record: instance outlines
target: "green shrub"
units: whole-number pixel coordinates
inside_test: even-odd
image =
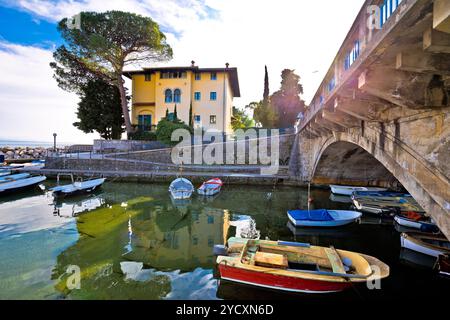
[[[175,119],[172,123],[172,121],[165,119],[163,119],[158,123],[156,133],[157,140],[165,144],[170,145],[174,145],[178,143],[179,142],[175,142],[171,141],[171,137],[173,132],[178,129],[185,129],[192,133],[194,133],[193,132],[192,128],[185,124],[185,123],[178,119]]]
[[[151,132],[147,131],[138,130],[130,134],[129,135],[129,140],[152,141],[156,141],[157,140],[157,136],[155,132]]]

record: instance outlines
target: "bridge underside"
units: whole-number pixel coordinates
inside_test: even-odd
[[[291,156],[290,172],[301,180],[325,184],[335,183],[339,184],[396,186],[401,184],[419,203],[428,214],[432,216],[446,236],[450,238],[450,32],[450,2],[446,0],[404,0],[380,30],[368,28],[365,7],[380,2],[367,0],[308,109],[297,126],[298,134]],[[348,60],[348,52],[355,60]]]
[[[312,182],[316,184],[333,184],[354,185],[365,186],[369,185],[376,186],[383,186],[392,188],[396,188],[401,185],[398,181],[386,168],[386,167],[377,160],[370,154],[362,148],[352,143],[340,141],[332,144],[325,150],[320,159],[315,170]]]

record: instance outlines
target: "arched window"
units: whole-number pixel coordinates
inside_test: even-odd
[[[172,103],[173,99],[172,94],[172,90],[168,89],[166,89],[165,92],[165,102],[168,103]]]
[[[176,103],[180,103],[181,101],[181,90],[179,89],[175,89],[174,92],[174,102]]]

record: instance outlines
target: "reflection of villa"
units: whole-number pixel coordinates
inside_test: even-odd
[[[153,267],[159,270],[176,270],[189,271],[199,267],[205,266],[209,268],[214,264],[213,250],[214,244],[223,244],[226,239],[229,225],[229,215],[225,210],[206,208],[202,208],[201,212],[193,210],[185,216],[183,214],[177,215],[173,212],[151,212],[149,220],[140,220],[138,219],[133,221],[133,251],[126,255],[128,260],[141,261],[149,267]]]
[[[189,125],[189,110],[192,105],[193,126],[224,132],[231,132],[231,121],[233,98],[240,97],[240,93],[237,68],[230,68],[227,63],[226,68],[200,68],[193,63],[191,67],[178,67],[144,68],[143,70],[126,72],[125,75],[132,80],[132,123],[144,130],[151,130],[160,120],[166,116],[166,110],[170,111],[168,117],[173,118],[176,105],[178,118]]]

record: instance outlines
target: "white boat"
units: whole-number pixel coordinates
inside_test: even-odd
[[[184,178],[178,178],[172,182],[169,187],[169,191],[174,199],[176,200],[185,199],[189,199],[194,191],[194,187],[190,181]]]
[[[41,183],[46,180],[46,176],[35,176],[37,177],[33,177],[2,183],[0,185],[0,195],[24,189],[31,188]]]
[[[297,227],[336,227],[346,225],[357,221],[361,217],[362,213],[356,211],[330,210],[322,209],[320,210],[292,210],[287,212],[288,217],[292,224]]]
[[[406,227],[420,230],[423,232],[439,232],[437,225],[429,218],[414,212],[407,212],[409,213],[404,213],[396,215],[393,219],[400,225]]]
[[[78,181],[71,184],[58,186],[51,188],[50,191],[52,191],[55,196],[68,196],[75,195],[83,193],[88,193],[92,192],[100,187],[105,182],[106,178],[98,178],[100,179],[95,179],[84,181]]]
[[[0,176],[0,183],[2,183],[9,182],[26,178],[30,177],[30,174],[26,173],[22,173],[20,174],[15,174],[3,176]]]
[[[354,193],[352,192],[361,191],[386,191],[387,189],[388,188],[372,187],[364,187],[352,186],[334,185],[330,185],[331,190],[333,194],[343,195],[350,196]]]
[[[439,255],[446,254],[450,254],[450,242],[442,235],[438,235],[418,233],[402,233],[400,239],[401,237],[401,247],[408,249],[427,255],[432,256],[437,258]]]
[[[212,196],[220,192],[222,185],[223,187],[223,183],[219,178],[215,178],[207,181],[202,184],[197,190],[197,191],[199,195],[208,196]]]

